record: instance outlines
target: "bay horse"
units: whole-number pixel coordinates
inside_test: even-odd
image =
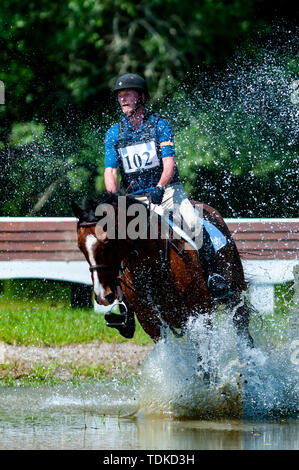
[[[217,304],[210,296],[203,267],[196,250],[186,249],[186,240],[151,239],[145,229],[143,235],[134,240],[126,236],[118,237],[120,230],[119,221],[121,216],[118,201],[120,196],[104,192],[99,198],[86,201],[82,207],[73,202],[72,207],[78,221],[77,225],[78,245],[90,266],[95,299],[99,304],[107,306],[113,305],[118,298],[121,314],[106,314],[107,325],[117,328],[120,334],[127,338],[133,338],[135,330],[135,314],[141,326],[154,342],[160,341],[166,326],[178,334],[183,334],[186,323],[191,316],[211,313]],[[252,348],[253,344],[248,328],[249,324],[250,308],[242,300],[246,285],[241,261],[237,248],[228,228],[219,212],[205,204],[191,202],[195,207],[199,206],[203,207],[203,218],[219,229],[228,242],[217,253],[217,263],[220,273],[230,284],[233,294],[225,303],[231,307],[235,307],[233,321],[239,335],[245,338],[248,345]],[[108,226],[101,224],[103,217],[97,215],[104,204],[113,210],[106,220],[110,221],[115,229],[115,237],[109,236]],[[137,200],[131,194],[124,197],[126,212]],[[126,318],[122,323],[112,323],[118,317]],[[148,221],[151,212],[145,203]],[[133,218],[128,217],[127,224]]]

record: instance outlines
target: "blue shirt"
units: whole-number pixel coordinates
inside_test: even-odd
[[[161,158],[175,156],[175,151],[173,134],[172,129],[168,122],[164,119],[160,118],[157,124],[157,131],[156,136],[161,149]],[[118,142],[118,137],[119,129],[118,124],[114,124],[106,133],[105,138],[105,168],[109,167],[116,168],[119,166],[116,145]],[[129,122],[124,116],[123,119],[126,124],[125,129],[129,129],[130,133],[130,138],[137,141],[139,140],[145,127],[143,123],[138,130],[133,126]],[[154,116],[151,116],[151,122],[154,122]]]

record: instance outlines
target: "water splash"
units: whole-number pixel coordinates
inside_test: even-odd
[[[212,330],[206,330],[204,317],[194,318],[188,324],[186,337],[182,339],[176,338],[169,332],[165,338],[158,343],[144,364],[140,388],[140,413],[147,415],[163,415],[175,418],[186,419],[195,418],[200,419],[245,418],[257,418],[293,416],[299,408],[298,391],[298,366],[292,362],[288,343],[274,346],[257,344],[253,350],[249,349],[237,337],[233,327],[232,312],[224,312],[217,319]]]
[[[194,199],[202,200],[216,208],[226,217],[294,217],[298,212],[298,164],[298,119],[299,115],[298,98],[298,66],[296,61],[298,38],[298,31],[287,31],[280,27],[273,33],[273,37],[258,44],[252,43],[250,48],[238,50],[225,70],[207,70],[201,67],[191,72],[169,103],[168,117],[175,130],[176,151],[180,174],[186,189]]]

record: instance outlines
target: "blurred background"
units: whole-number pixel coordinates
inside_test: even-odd
[[[169,120],[175,132],[176,151],[180,174],[190,197],[207,203],[218,209],[224,217],[298,217],[298,139],[299,83],[297,7],[296,2],[251,0],[142,0],[138,2],[127,0],[62,0],[58,3],[50,0],[2,0],[0,6],[0,80],[4,83],[5,103],[0,105],[0,216],[72,216],[71,200],[79,201],[86,196],[94,196],[103,189],[104,153],[104,135],[108,128],[120,118],[119,110],[111,92],[117,75],[128,72],[137,72],[147,79],[151,96],[149,107]]]

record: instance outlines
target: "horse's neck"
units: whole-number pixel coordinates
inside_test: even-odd
[[[134,260],[137,265],[142,265],[149,268],[152,266],[156,266],[160,259],[163,252],[163,245],[160,240],[137,239],[134,244],[131,240],[127,240],[120,248],[121,256],[120,256],[122,264],[131,264]]]

